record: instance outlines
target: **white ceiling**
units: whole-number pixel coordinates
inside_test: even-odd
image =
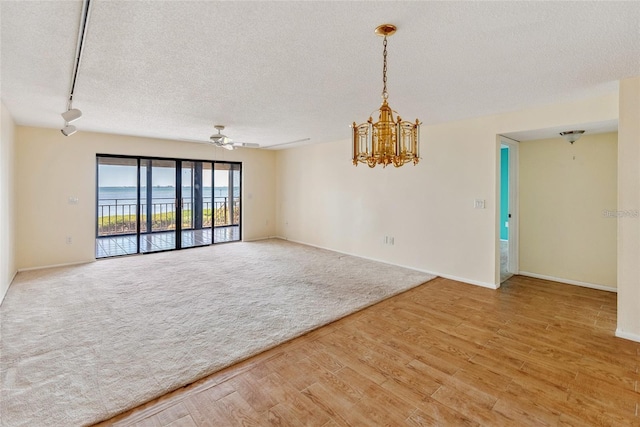
[[[389,39],[388,74],[389,104],[407,120],[418,118],[427,125],[595,96],[616,91],[621,78],[640,75],[640,2],[456,2],[301,1],[297,2],[189,1],[117,1],[93,0],[86,39],[73,102],[84,114],[75,125],[81,130],[163,138],[207,141],[216,123],[226,125],[225,133],[236,141],[255,142],[267,147],[307,137],[312,144],[349,138],[351,122],[364,122],[379,105],[381,88],[382,40],[372,32],[379,23],[394,23],[399,31]],[[1,1],[1,98],[19,125],[62,128],[60,113],[66,109],[82,6],[82,1]]]

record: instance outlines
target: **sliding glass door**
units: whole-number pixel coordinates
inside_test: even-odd
[[[214,243],[221,242],[235,241],[240,239],[240,192],[240,164],[236,163],[215,163],[213,175],[214,197],[214,234],[213,239]]]
[[[177,204],[176,175],[176,160],[141,159],[140,176],[141,219],[140,248],[140,252],[144,253],[175,249],[179,247],[176,242],[177,226],[177,220],[180,208]]]
[[[138,160],[129,158],[105,157],[97,157],[97,168],[98,184],[97,188],[96,257],[99,258],[109,256],[126,255],[138,253],[138,245],[137,240],[139,204],[138,199]]]
[[[211,162],[203,162],[183,161],[181,169],[181,197],[182,221],[181,242],[183,248],[208,245],[212,243],[211,212],[212,182],[212,169],[213,167]]]
[[[240,240],[241,163],[237,163],[97,155],[97,199],[96,258],[179,249]]]

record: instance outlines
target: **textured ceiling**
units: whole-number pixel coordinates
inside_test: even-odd
[[[381,89],[382,40],[372,33],[377,25],[388,22],[397,25],[399,31],[389,39],[389,104],[407,120],[419,118],[427,125],[616,92],[618,79],[640,75],[640,2],[361,2],[311,1],[293,2],[133,1],[93,0],[73,104],[85,114],[75,125],[81,130],[174,139],[207,141],[216,123],[226,125],[225,133],[237,141],[260,143],[264,147],[310,137],[310,144],[350,138],[350,122],[363,122],[379,106]],[[54,128],[63,127],[60,113],[66,109],[82,5],[81,1],[1,1],[1,98],[18,124]]]

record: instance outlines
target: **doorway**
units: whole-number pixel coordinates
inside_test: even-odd
[[[97,155],[96,240],[96,258],[173,250],[241,240],[241,163],[104,155]]]
[[[505,281],[518,272],[518,234],[517,195],[518,185],[517,178],[518,156],[518,142],[504,137],[500,137],[499,163],[500,167],[499,192],[499,234],[498,238],[499,256],[499,279],[500,283]]]

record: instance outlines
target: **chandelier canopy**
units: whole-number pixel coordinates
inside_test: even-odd
[[[374,123],[371,115],[367,122],[357,125],[354,121],[352,126],[353,132],[353,164],[365,163],[372,168],[379,164],[385,167],[390,164],[399,167],[410,162],[417,164],[419,160],[419,134],[420,122],[417,118],[415,123],[405,121],[388,105],[387,78],[387,37],[393,35],[397,30],[395,26],[390,24],[384,24],[376,27],[375,34],[384,37],[383,46],[383,79],[382,104],[379,110],[379,120]],[[394,112],[397,118],[394,121]]]

